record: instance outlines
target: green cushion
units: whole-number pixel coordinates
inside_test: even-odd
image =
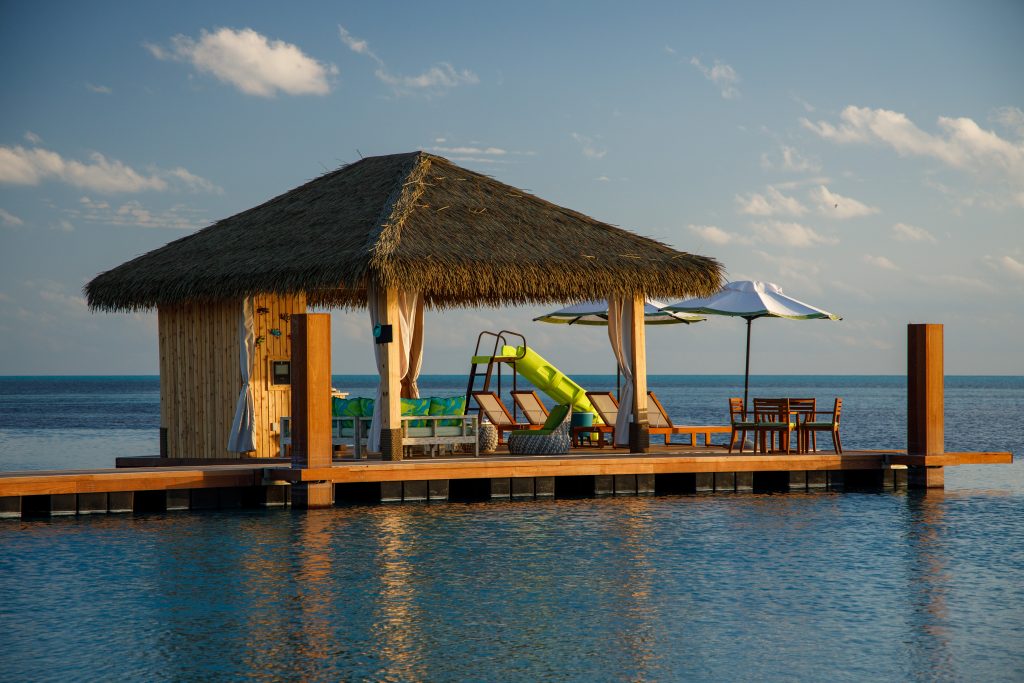
[[[344,399],[336,397],[332,397],[332,417],[357,417],[361,416],[362,406],[363,399],[358,397],[349,399]],[[343,428],[353,428],[353,420],[343,420],[342,423]]]
[[[752,429],[758,425],[754,422],[733,422],[731,427],[738,430],[746,428]]]
[[[431,398],[400,398],[401,416],[424,416],[429,414],[431,403]],[[414,420],[410,422],[410,427],[422,427],[426,426],[426,421],[422,420]]]
[[[835,424],[830,421],[828,422],[811,422],[803,423],[802,427],[832,428]]]
[[[549,414],[547,419],[540,430],[531,430],[535,434],[539,433],[542,434],[550,433],[564,421],[571,407],[566,404],[560,404],[553,407]]]
[[[460,416],[465,414],[465,410],[466,404],[465,395],[449,397],[435,397],[430,399],[429,415],[445,415]],[[459,426],[460,420],[441,420],[439,426]]]
[[[787,426],[787,423],[775,422],[758,422],[754,424],[757,428],[778,429],[782,429]],[[795,426],[793,422],[788,423],[789,429],[793,430]]]

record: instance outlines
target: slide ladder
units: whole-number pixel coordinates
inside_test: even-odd
[[[484,331],[480,333],[472,359],[466,393],[467,411],[471,403],[472,392],[476,390],[477,379],[483,376],[483,385],[479,390],[491,391],[491,378],[497,368],[497,394],[501,394],[501,366],[508,363],[513,369],[513,390],[516,390],[516,375],[521,375],[528,380],[540,391],[557,403],[570,405],[575,412],[589,412],[594,414],[596,424],[601,424],[600,419],[586,395],[586,390],[559,370],[526,344],[525,338],[519,333],[503,330],[499,332]],[[485,337],[494,338],[494,344],[490,355],[480,354],[480,347]],[[521,344],[511,346],[508,342],[509,337],[517,338]]]

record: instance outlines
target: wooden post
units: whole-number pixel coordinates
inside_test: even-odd
[[[629,322],[631,333],[631,346],[633,373],[633,387],[634,391],[632,408],[633,420],[630,425],[629,448],[631,453],[644,453],[650,450],[649,426],[647,411],[648,407],[646,349],[644,318],[645,296],[635,294],[632,298],[632,313]]]
[[[300,469],[330,467],[332,463],[331,413],[330,315],[326,314],[296,314],[291,317],[292,343],[291,376],[291,405],[292,467]],[[333,503],[333,485],[329,482],[310,481],[293,484],[292,506],[299,508],[327,507]]]
[[[939,324],[908,324],[907,391],[907,454],[930,455],[944,453],[944,387],[943,326]],[[912,467],[908,473],[908,487],[913,488],[944,488],[944,472],[942,467]]]
[[[398,291],[394,287],[378,292],[379,324],[392,326],[392,341],[382,345],[382,355],[381,388],[382,392],[381,419],[381,447],[382,461],[398,461],[403,459],[403,450],[401,424],[401,378],[400,374],[399,341],[401,330],[401,321],[398,309]]]

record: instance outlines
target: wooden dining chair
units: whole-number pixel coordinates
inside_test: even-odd
[[[816,404],[816,398],[789,398],[789,408],[791,417],[796,427],[797,449],[798,453],[805,453],[809,452],[808,447],[812,442],[814,446],[814,450],[816,450],[816,433],[810,432],[810,440],[805,438],[809,435],[801,429],[802,424],[808,422],[813,422],[815,418]]]
[[[756,426],[756,422],[747,420],[747,413],[742,399],[737,397],[729,398],[729,405],[731,429],[731,433],[728,452],[731,454],[738,434],[740,435],[740,443],[739,452],[742,453],[747,431],[753,431]]]
[[[811,421],[803,423],[800,428],[801,433],[805,434],[804,438],[817,432],[831,432],[835,452],[838,454],[843,454],[841,441],[839,433],[840,427],[840,419],[842,404],[842,399],[837,397],[832,411],[817,411],[814,415],[826,415],[831,417],[828,421]]]
[[[755,425],[753,430],[755,434],[755,451],[759,441],[762,454],[775,450],[775,439],[777,434],[779,443],[779,449],[789,453],[791,449],[790,433],[795,426],[791,419],[789,403],[789,398],[753,398]]]

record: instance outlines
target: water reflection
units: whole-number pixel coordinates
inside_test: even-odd
[[[915,665],[917,675],[929,680],[949,679],[953,671],[950,649],[949,614],[947,603],[950,579],[947,566],[948,551],[943,542],[945,532],[945,493],[941,488],[922,491],[911,491],[906,497],[908,510],[906,535],[907,549],[907,591],[910,597],[908,621],[914,635],[910,640],[911,658]]]
[[[0,664],[10,680],[75,679],[87,670],[98,680],[298,679],[303,680],[817,680],[825,669],[837,680],[1019,680],[1024,613],[1024,532],[1021,497],[934,492],[902,494],[842,494],[706,496],[342,508],[319,511],[234,511],[63,520],[0,527],[0,614],[6,625]]]
[[[432,619],[418,608],[417,584],[410,559],[416,552],[417,538],[409,530],[409,516],[415,512],[413,508],[398,506],[384,506],[374,511],[372,528],[378,544],[374,564],[378,580],[376,607],[372,629],[379,659],[381,680],[427,680],[426,671],[423,666],[424,657],[419,647],[425,639],[421,629],[428,626]]]

